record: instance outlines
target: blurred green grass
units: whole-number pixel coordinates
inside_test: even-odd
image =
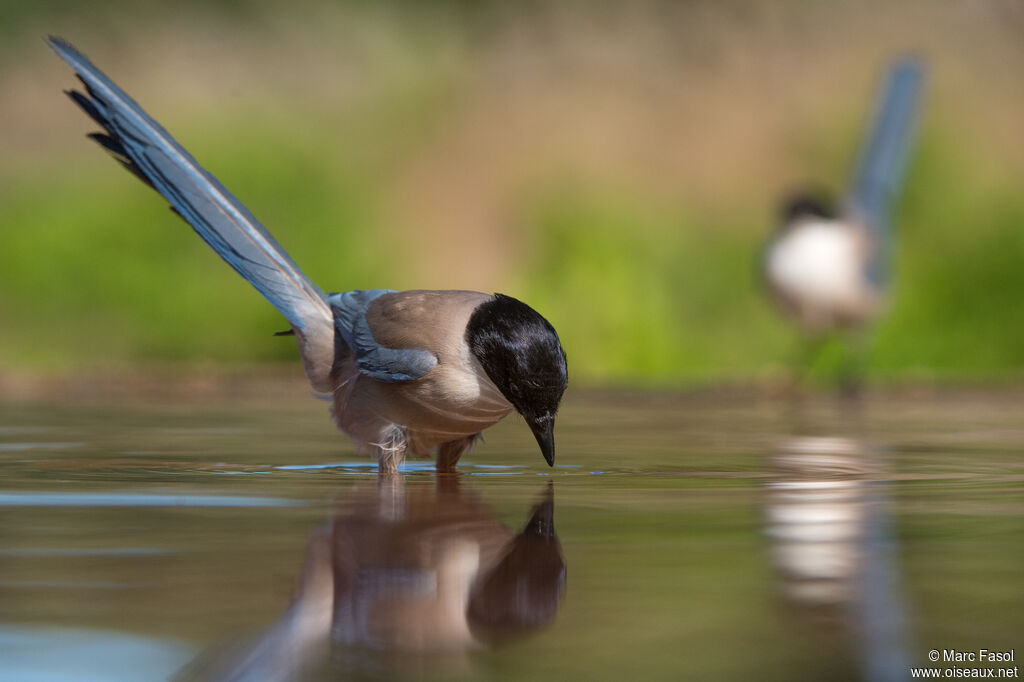
[[[841,188],[862,124],[876,70],[899,40],[881,37],[863,52],[832,50],[792,97],[778,84],[748,94],[759,76],[719,64],[744,39],[767,51],[745,59],[795,71],[810,68],[798,47],[782,45],[771,24],[740,21],[706,3],[693,3],[697,35],[709,20],[723,35],[718,44],[694,34],[693,55],[664,52],[628,23],[656,22],[663,12],[685,27],[689,10],[650,3],[650,18],[597,30],[616,11],[570,3],[566,18],[552,20],[538,7],[520,13],[476,8],[472,22],[458,2],[416,9],[390,2],[386,11],[316,2],[307,20],[260,3],[217,4],[221,17],[177,49],[154,7],[122,19],[117,47],[99,43],[120,4],[102,5],[92,24],[61,30],[104,68],[155,115],[265,223],[312,279],[327,290],[454,286],[499,290],[523,298],[549,318],[563,337],[574,382],[659,384],[766,379],[786,372],[798,340],[758,289],[757,258],[774,221],[774,196],[802,178]],[[73,79],[36,38],[19,33],[7,42],[21,47],[5,68],[0,93],[24,130],[7,128],[0,179],[0,370],[67,371],[90,365],[212,362],[244,364],[290,361],[297,354],[291,341],[270,336],[284,321],[149,191],[79,136],[93,126],[59,95]],[[917,29],[936,57],[923,130],[899,209],[895,297],[873,340],[868,371],[880,380],[1020,380],[1024,365],[1024,195],[1019,184],[1024,127],[994,128],[977,95],[1006,81],[964,81],[944,72],[965,42],[982,41],[1001,31],[999,20],[979,20],[967,36],[946,36],[947,24]],[[812,8],[781,1],[751,7],[784,7],[791,17],[836,29],[852,10]],[[11,25],[27,32],[63,10],[52,2],[33,13],[22,8]],[[673,105],[715,125],[695,132],[670,120]],[[661,91],[683,73],[689,101]],[[616,77],[591,72],[589,62],[624,64]],[[351,56],[362,65],[335,80],[330,74]],[[362,39],[356,47],[332,37],[337,25]],[[228,23],[249,38],[221,44]],[[200,57],[223,54],[225,76],[219,59],[197,74]],[[837,360],[826,352],[815,371],[826,376]],[[1019,89],[1000,92],[1006,106],[1024,100]],[[459,277],[459,264],[483,263],[482,271]],[[613,126],[633,116],[652,130]],[[930,10],[922,7],[901,14],[900,26]],[[622,44],[607,46],[599,38],[622,33]],[[647,67],[639,86],[630,59]],[[141,76],[152,69],[165,80],[154,85]],[[561,121],[565,130],[543,128],[549,118]],[[592,136],[562,142],[590,126]],[[410,184],[427,197],[409,200]],[[743,115],[751,100],[765,109]],[[476,196],[490,197],[477,215]],[[484,220],[462,225],[464,213]]]

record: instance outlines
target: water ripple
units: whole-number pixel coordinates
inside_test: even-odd
[[[116,493],[94,492],[73,493],[67,492],[0,492],[0,506],[13,507],[284,507],[305,506],[305,502],[283,498],[246,496],[207,496],[142,493]]]

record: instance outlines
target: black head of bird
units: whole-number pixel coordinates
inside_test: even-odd
[[[822,192],[809,189],[802,189],[792,193],[782,201],[780,214],[781,220],[780,227],[784,229],[790,227],[798,220],[808,218],[836,219],[837,212],[832,201]]]
[[[473,354],[500,392],[527,421],[548,464],[554,466],[554,420],[568,380],[565,355],[556,332],[547,320],[527,305],[512,297],[496,293],[495,298],[482,304],[473,312],[466,329],[466,339]]]

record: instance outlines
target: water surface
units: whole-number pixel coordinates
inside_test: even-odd
[[[257,399],[66,404],[0,404],[0,680],[204,680],[428,678],[437,679],[907,679],[909,666],[925,666],[930,649],[1024,650],[1024,433],[1019,396],[1003,392],[878,395],[856,406],[824,398],[800,401],[737,394],[595,393],[571,393],[557,426],[557,467],[548,469],[522,420],[509,419],[491,430],[454,477],[437,477],[426,462],[411,462],[400,477],[380,480],[312,402]]]

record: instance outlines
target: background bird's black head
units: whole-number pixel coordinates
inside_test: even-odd
[[[790,194],[783,202],[781,214],[783,228],[789,226],[798,219],[812,217],[831,219],[835,218],[837,214],[832,201],[824,192],[804,189]]]
[[[472,352],[502,394],[526,420],[534,434],[548,463],[553,466],[554,454],[553,429],[555,416],[567,382],[566,358],[555,330],[540,314],[516,299],[497,293],[494,298],[477,307],[467,325],[466,338]]]

